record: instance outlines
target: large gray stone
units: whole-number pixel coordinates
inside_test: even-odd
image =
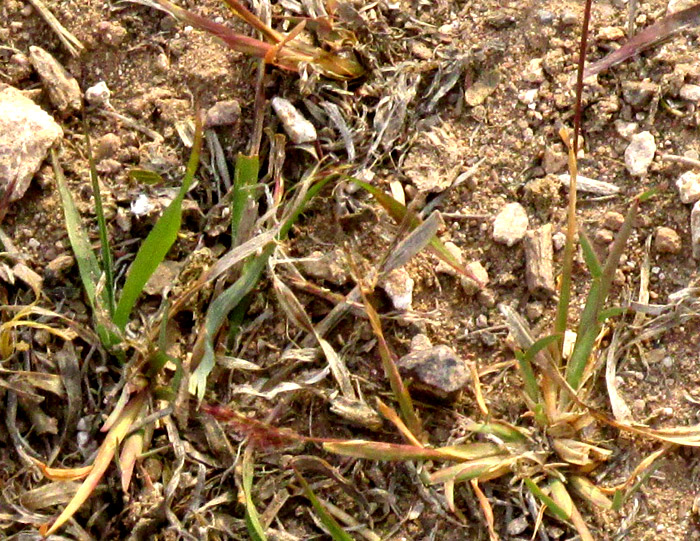
[[[14,201],[21,198],[26,191],[31,180],[43,162],[50,148],[62,138],[63,131],[53,118],[18,90],[8,85],[0,84],[0,190],[4,191],[9,189],[11,182],[15,182],[9,200]]]

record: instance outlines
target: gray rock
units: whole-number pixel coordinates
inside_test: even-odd
[[[400,359],[397,364],[402,376],[413,378],[415,389],[442,400],[452,401],[458,398],[462,389],[468,384],[470,377],[469,370],[464,360],[459,357],[453,349],[445,345],[437,345],[426,349],[420,349],[411,352]]]
[[[667,14],[671,14],[693,6],[697,3],[697,0],[669,0],[667,8]]]
[[[681,201],[685,204],[690,204],[694,203],[700,199],[700,174],[690,171],[686,171],[677,179],[676,184],[679,191]]]
[[[103,106],[109,106],[109,103],[111,92],[104,81],[101,81],[96,84],[88,88],[85,92],[85,100],[91,105],[96,107]]]
[[[520,241],[524,236],[528,228],[529,222],[525,209],[518,202],[506,204],[496,217],[493,230],[493,239],[497,242],[511,246]]]
[[[646,175],[655,155],[656,147],[654,136],[649,131],[644,131],[633,135],[624,155],[626,168],[631,175],[636,176],[642,176]]]
[[[67,117],[81,109],[82,95],[77,80],[49,53],[38,46],[30,46],[30,60],[39,76],[51,102],[63,118]]]
[[[8,190],[14,181],[14,185],[9,200],[16,201],[24,195],[31,180],[40,167],[50,148],[62,138],[63,132],[60,126],[41,108],[15,88],[0,84],[0,190]]]
[[[691,226],[692,252],[694,259],[700,259],[700,200],[694,204],[691,213],[691,220],[690,218]]]

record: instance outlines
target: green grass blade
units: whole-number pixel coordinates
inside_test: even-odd
[[[62,204],[68,237],[75,255],[81,280],[89,301],[94,311],[97,305],[96,292],[97,286],[102,272],[97,259],[91,247],[88,236],[82,225],[82,220],[69,189],[57,158],[56,151],[52,148],[51,153],[52,163]]]
[[[115,302],[113,262],[105,216],[102,202],[101,193],[95,162],[92,153],[92,149],[89,134],[87,127],[87,123],[84,118],[83,122],[93,195],[100,239],[102,262],[102,267],[105,277],[105,283],[104,287],[105,291],[106,309],[111,318],[115,310]]]
[[[258,183],[259,165],[259,160],[258,156],[246,156],[242,154],[238,154],[236,161],[233,191],[231,205],[231,231],[233,242],[233,246],[237,246],[243,240],[239,238],[240,232],[240,227],[247,204],[248,200],[252,197],[252,189]]]
[[[165,257],[175,241],[181,225],[182,205],[183,200],[193,181],[198,165],[202,142],[202,130],[199,122],[195,132],[195,140],[181,187],[177,195],[166,209],[142,244],[130,269],[114,314],[113,322],[119,329],[123,330],[133,308],[147,281]]]
[[[298,470],[294,468],[296,476],[304,491],[305,496],[309,499],[321,522],[328,531],[334,541],[355,541],[347,532],[345,532],[335,519],[326,509],[310,487],[308,483]]]
[[[550,497],[545,494],[532,480],[526,478],[524,481],[529,490],[548,507],[551,512],[558,518],[566,522],[570,521],[570,515]]]
[[[260,255],[248,260],[239,279],[212,302],[206,316],[202,335],[195,348],[193,362],[200,362],[191,376],[189,384],[190,393],[195,394],[200,402],[203,398],[206,388],[206,381],[215,364],[214,339],[229,315],[255,286],[260,278],[269,258],[276,248],[275,243],[270,243],[264,249]],[[298,205],[292,209],[287,218],[281,227],[277,238],[281,240],[285,239],[293,224],[306,207],[308,203],[329,181],[336,177],[332,175],[321,179],[313,184]]]
[[[245,520],[249,535],[253,541],[266,541],[267,539],[256,508],[252,499],[252,488],[254,472],[253,455],[252,447],[247,446],[244,452],[242,464],[242,483],[245,507]]]
[[[270,256],[275,248],[274,244],[269,244],[265,249],[262,254],[249,261],[241,277],[217,297],[209,306],[203,328],[201,361],[191,376],[190,383],[190,392],[196,395],[200,401],[203,399],[206,388],[206,381],[215,364],[214,340],[221,327],[227,319],[229,314],[257,284]]]
[[[598,320],[598,316],[601,293],[601,279],[594,279],[583,311],[581,315],[575,345],[566,367],[566,380],[574,390],[578,390],[584,370],[592,352],[600,327]]]
[[[595,278],[599,278],[602,274],[602,270],[601,265],[586,234],[581,230],[579,233],[579,241],[581,245],[584,259],[591,275]]]
[[[158,184],[162,184],[164,181],[161,175],[155,172],[147,170],[135,168],[129,171],[128,174],[131,179],[140,184],[153,185]]]

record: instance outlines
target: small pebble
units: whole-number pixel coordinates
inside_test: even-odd
[[[609,244],[613,242],[614,236],[613,232],[607,229],[601,229],[596,232],[594,241],[599,244]]]
[[[514,202],[506,205],[499,213],[496,217],[493,228],[493,239],[497,242],[511,246],[522,240],[527,230],[529,223],[526,211],[520,203]]]
[[[456,270],[450,265],[443,260],[439,260],[435,270],[436,273],[441,274],[447,274],[452,276],[456,276]],[[444,243],[445,248],[455,257],[460,264],[463,262],[463,257],[461,249],[451,241],[448,241]]]
[[[395,309],[401,311],[411,310],[414,281],[409,275],[405,268],[401,267],[393,270],[379,283],[390,298]]]
[[[636,132],[639,126],[637,122],[628,122],[621,119],[616,119],[614,125],[616,130],[619,135],[626,139],[630,139]]]
[[[551,25],[555,19],[555,15],[551,11],[545,10],[538,10],[536,15],[540,23],[544,25]]]
[[[681,175],[676,182],[676,185],[679,191],[681,202],[685,204],[690,204],[694,203],[700,199],[700,174],[693,171],[687,171]]]
[[[480,280],[482,284],[486,285],[489,281],[488,272],[479,261],[473,261],[466,265],[466,270]],[[465,293],[465,294],[470,296],[477,294],[480,290],[479,285],[473,280],[465,276],[460,276],[460,282]]]
[[[218,102],[214,105],[206,112],[205,123],[205,128],[220,126],[234,125],[239,121],[241,114],[241,109],[237,100],[226,100]]]
[[[553,234],[552,238],[555,251],[559,251],[564,248],[566,241],[566,234],[562,232],[558,232]]]
[[[692,253],[695,259],[700,259],[700,200],[694,204],[691,213],[691,219],[690,217],[691,225]]]
[[[128,33],[124,27],[116,23],[108,21],[101,21],[97,26],[97,34],[100,40],[107,45],[113,47],[119,47],[124,41]]]
[[[654,247],[657,252],[663,254],[676,254],[680,253],[682,246],[680,235],[675,230],[668,227],[660,227],[657,228],[654,240]]]
[[[467,385],[470,379],[470,374],[466,364],[456,353],[453,349],[445,345],[438,345],[425,349],[419,349],[411,352],[400,359],[397,363],[398,368],[402,375],[413,378],[415,389],[443,400],[452,401],[458,398],[463,387]]]
[[[88,88],[85,92],[85,98],[88,103],[93,106],[109,106],[109,101],[111,92],[104,81],[101,81],[96,84]]]
[[[696,102],[700,101],[700,85],[690,84],[685,84],[680,88],[679,95],[681,98],[686,100]]]
[[[108,133],[98,139],[97,140],[95,145],[94,158],[97,163],[105,159],[115,157],[121,146],[121,140],[119,136],[113,133]]]
[[[624,223],[625,217],[621,213],[614,211],[609,211],[605,213],[603,220],[603,226],[608,229],[614,231],[619,231]]]
[[[624,100],[635,108],[642,108],[646,106],[659,91],[659,87],[655,84],[649,81],[625,81],[622,85],[622,92]]]
[[[566,10],[562,13],[561,22],[564,27],[573,26],[577,25],[579,21],[578,16],[574,12]]]
[[[631,175],[636,176],[642,176],[646,175],[655,155],[656,149],[656,145],[654,137],[650,132],[645,131],[640,133],[633,135],[624,155],[626,168]]]

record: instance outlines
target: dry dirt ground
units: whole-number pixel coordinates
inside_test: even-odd
[[[550,223],[556,233],[565,227],[566,191],[555,176],[567,170],[558,127],[570,124],[582,2],[482,0],[349,2],[347,26],[354,31],[369,74],[364,81],[344,88],[322,81],[303,86],[296,74],[268,68],[264,95],[288,97],[317,126],[320,151],[369,176],[377,187],[429,205],[459,174],[468,173],[436,206],[445,215],[439,238],[457,245],[465,261],[480,261],[489,276],[488,291],[471,295],[429,255],[421,254],[405,267],[415,283],[411,311],[398,312],[380,289],[375,300],[384,320],[386,337],[399,356],[407,353],[412,336],[424,332],[434,343],[447,344],[480,369],[486,402],[494,415],[515,422],[525,411],[498,303],[514,305],[537,328],[546,328],[556,305],[552,295],[535,297],[526,288],[523,243],[507,246],[492,240],[493,219],[506,203],[517,201],[525,207],[531,229]],[[144,216],[134,216],[131,204],[142,194],[156,203],[180,183],[188,153],[181,134],[197,105],[205,110],[223,100],[238,100],[240,118],[215,130],[229,163],[248,146],[254,115],[256,62],[151,8],[112,1],[45,0],[47,7],[85,46],[84,54],[74,59],[28,1],[3,0],[0,10],[0,81],[26,91],[43,87],[23,56],[35,44],[52,53],[77,79],[83,91],[103,80],[111,92],[110,105],[86,109],[85,120],[95,146],[120,279],[158,210]],[[662,154],[699,157],[699,104],[679,97],[681,85],[700,82],[698,34],[692,30],[600,75],[584,96],[582,175],[617,185],[621,193],[608,198],[582,194],[578,213],[598,252],[604,255],[632,195],[668,183],[659,195],[643,206],[615,282],[613,299],[636,298],[647,239],[663,226],[673,229],[680,239],[669,247],[650,243],[650,303],[665,304],[673,292],[698,283],[698,262],[691,257],[690,206],[681,203],[674,182],[687,167],[661,159]],[[150,448],[158,450],[143,461],[127,497],[122,493],[114,467],[62,535],[78,539],[165,538],[247,539],[234,471],[240,437],[198,412],[194,401],[181,431],[186,457],[180,485],[169,503],[174,516],[152,513],[176,464],[162,425],[155,428]],[[326,539],[285,465],[292,454],[322,456],[359,490],[360,497],[344,491],[317,463],[306,472],[318,494],[349,512],[383,539],[489,539],[472,491],[458,485],[454,499],[468,520],[454,518],[441,504],[441,489],[424,489],[412,464],[367,462],[338,458],[311,446],[259,452],[257,459],[255,499],[259,510],[273,517],[271,539]],[[39,406],[17,400],[3,382],[0,435],[0,537],[29,539],[66,504],[60,494],[52,501],[36,492],[45,482],[27,462],[27,447],[45,461],[61,445],[55,465],[80,466],[88,460],[101,438],[99,426],[113,406],[121,369],[77,338],[73,350],[82,374],[79,418],[68,419],[66,400],[30,386],[45,399]],[[266,399],[239,392],[247,384],[268,390],[283,381],[302,381],[321,366],[285,356],[290,344],[300,344],[305,336],[286,320],[267,278],[257,288],[235,348],[211,378],[206,401],[234,405],[256,417],[307,435],[401,441],[388,423],[379,431],[357,428],[330,412],[326,399],[333,386],[330,377],[307,388]],[[618,384],[636,419],[657,427],[698,422],[700,324],[692,318],[662,336],[639,344],[618,366]],[[30,267],[44,278],[42,304],[90,328],[91,321],[75,265],[61,263],[71,252],[52,171],[48,164],[41,169],[24,197],[11,205],[1,227]],[[601,513],[580,504],[596,539],[698,539],[695,497],[700,494],[700,463],[694,449],[673,449],[618,513]],[[350,244],[369,265],[379,263],[398,229],[380,207],[361,193],[328,188],[311,204],[284,247],[289,258],[303,258]],[[193,252],[211,261],[223,253],[231,241],[215,207],[225,189],[218,185],[208,145],[181,235],[167,259],[191,262]],[[368,321],[349,315],[329,336],[365,397],[390,397]],[[85,221],[96,234],[81,117],[75,114],[59,120],[65,132],[58,155]],[[454,405],[423,398],[420,407],[432,444],[461,436],[460,419],[480,415],[469,387]],[[494,508],[497,532],[505,539],[530,539],[534,518],[520,532],[514,521],[531,511],[506,478],[482,485]],[[56,373],[63,342],[39,330],[23,329],[18,336],[30,348],[1,361],[2,369]],[[589,57],[597,59],[623,41],[628,21],[625,1],[595,1]],[[602,484],[619,482],[658,445],[611,431],[605,445],[615,453],[600,477]],[[652,132],[658,152],[646,175],[632,177],[625,168],[626,129]],[[336,277],[300,262],[301,274],[333,293],[347,294],[352,286],[341,256]],[[181,0],[179,4],[245,32],[217,0]],[[176,352],[185,359],[202,318],[201,306],[175,321],[183,336]],[[355,144],[354,158],[320,104],[338,102]],[[319,321],[330,311],[334,297],[296,291],[312,320]],[[312,161],[307,152],[289,147],[284,173],[292,183]],[[4,305],[31,303],[32,291],[19,282],[0,285]],[[666,1],[652,0],[641,2],[636,23],[643,27],[665,15]],[[538,539],[574,539],[576,532],[547,516]],[[127,175],[132,167],[158,170],[167,186],[140,185]],[[584,264],[576,262],[575,305],[580,306],[588,284]],[[139,303],[138,312],[147,318],[162,303],[157,287]],[[314,2],[273,2],[276,17]],[[394,105],[385,137],[377,144],[378,118]],[[259,371],[239,370],[232,356],[257,364]],[[264,121],[271,133],[283,131],[273,112]],[[46,95],[38,91],[36,100],[51,113]],[[15,390],[21,377],[2,374]],[[270,147],[264,136],[262,160]]]

